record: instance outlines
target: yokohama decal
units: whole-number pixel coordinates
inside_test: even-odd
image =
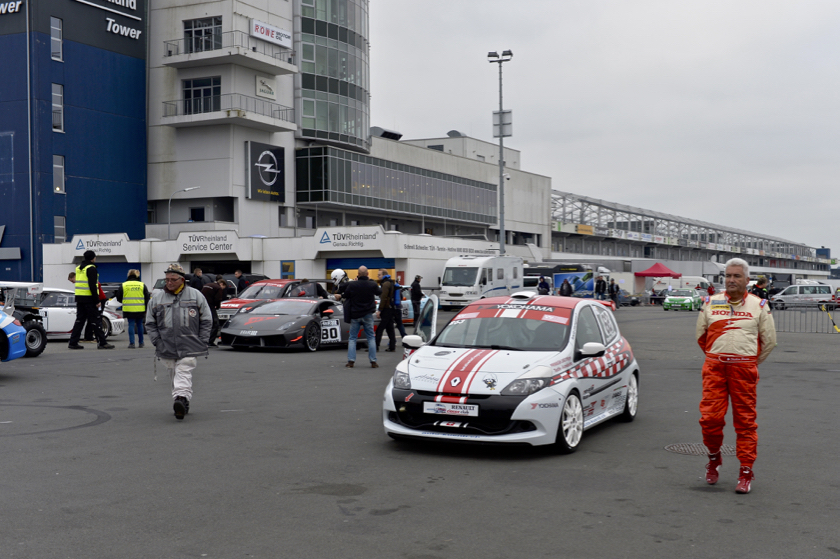
[[[445,373],[437,387],[437,392],[468,394],[472,381],[483,365],[499,351],[497,350],[476,349],[466,352],[453,363]],[[465,395],[461,397],[439,395],[435,397],[435,401],[449,403],[465,403],[467,399]]]

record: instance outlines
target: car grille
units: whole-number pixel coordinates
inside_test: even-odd
[[[221,338],[221,345],[229,345],[237,347],[272,347],[276,348],[283,347],[288,347],[289,343],[284,335],[272,336],[237,336],[222,333]]]
[[[423,412],[423,401],[429,401],[437,394],[432,392],[418,391],[419,398],[414,402],[404,402],[407,393],[395,392],[394,397],[398,412],[391,412],[391,421],[412,429],[450,433],[455,432],[467,434],[487,435],[491,436],[531,431],[537,429],[531,421],[511,420],[511,415],[522,398],[482,395],[469,396],[467,403],[479,405],[479,417],[462,417],[427,414]],[[458,422],[461,426],[456,428],[439,425],[448,421]],[[504,398],[505,406],[493,405],[499,403],[499,398]]]

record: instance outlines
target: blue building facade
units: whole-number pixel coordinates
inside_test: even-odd
[[[0,280],[39,281],[43,278],[42,244],[64,242],[75,234],[126,232],[132,240],[145,237],[147,188],[146,173],[146,0],[16,0],[8,3],[0,2],[0,128],[0,227],[5,226],[0,241]]]

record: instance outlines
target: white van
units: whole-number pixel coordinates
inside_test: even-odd
[[[816,306],[824,304],[829,308],[833,309],[836,303],[832,298],[832,288],[828,285],[791,285],[770,298],[771,303],[774,310],[782,310],[787,307],[802,306]]]
[[[476,300],[488,297],[508,295],[523,288],[523,258],[514,256],[478,256],[462,255],[450,259],[446,262],[442,276],[439,296],[441,309],[460,308]]]

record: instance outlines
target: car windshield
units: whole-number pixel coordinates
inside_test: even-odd
[[[475,285],[478,269],[473,267],[459,267],[455,268],[446,268],[443,275],[442,286],[456,287],[459,286],[465,287]]]
[[[280,297],[284,287],[271,284],[256,284],[248,287],[242,293],[238,295],[238,298],[245,299],[255,299],[260,300],[281,298]]]
[[[291,315],[295,316],[312,314],[315,303],[307,301],[286,300],[288,301],[276,301],[262,305],[253,309],[250,314],[271,315]]]
[[[695,293],[691,290],[683,289],[679,289],[671,292],[670,296],[679,297],[692,297]]]
[[[456,319],[449,323],[436,339],[433,345],[437,346],[519,350],[524,351],[560,351],[568,342],[568,324],[545,320],[509,317],[494,317],[490,316],[467,319]],[[552,315],[544,315],[556,320],[569,320]]]

